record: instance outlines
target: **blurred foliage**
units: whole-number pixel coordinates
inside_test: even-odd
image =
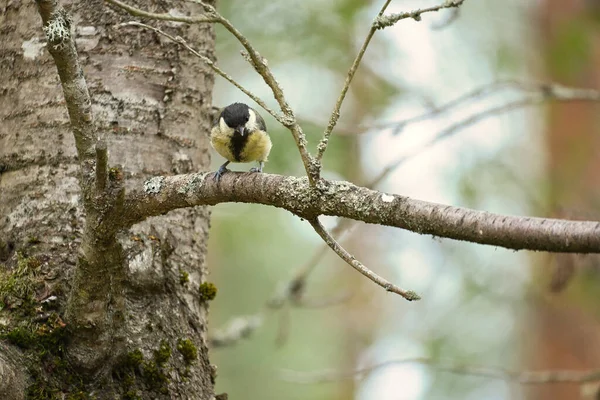
[[[551,43],[549,49],[549,60],[548,64],[551,74],[557,78],[563,80],[572,81],[583,73],[586,68],[589,68],[592,55],[591,39],[595,30],[594,26],[580,19],[565,21],[557,30],[554,39]]]

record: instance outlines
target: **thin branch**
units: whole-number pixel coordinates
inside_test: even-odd
[[[321,164],[323,156],[327,148],[332,133],[340,116],[340,110],[355,73],[359,66],[372,38],[377,30],[394,24],[400,20],[406,18],[412,18],[418,21],[422,13],[436,11],[444,8],[459,7],[465,0],[447,0],[444,4],[437,6],[421,10],[416,10],[406,13],[383,16],[391,0],[387,0],[382,7],[371,27],[360,50],[348,72],[344,85],[331,114],[329,122],[322,139],[317,147],[317,152],[316,161],[319,174],[320,174]]]
[[[72,20],[56,0],[37,0],[39,13],[42,18],[44,32],[48,42],[47,47],[55,62],[60,79],[74,137],[80,163],[95,156],[94,145],[96,138],[95,128],[93,124],[91,102],[85,78],[79,62],[74,39],[72,35]]]
[[[600,253],[600,223],[593,221],[575,221],[502,215],[416,200],[403,196],[384,193],[357,186],[345,181],[330,181],[321,179],[319,196],[315,196],[314,190],[306,178],[267,174],[231,173],[225,175],[218,185],[212,178],[212,173],[201,173],[154,177],[144,182],[143,187],[130,192],[125,199],[126,212],[119,221],[123,228],[152,216],[160,215],[175,209],[201,205],[213,205],[225,202],[237,202],[261,204],[283,208],[304,219],[311,220],[320,215],[338,216],[375,224],[396,227],[419,233],[518,250],[523,249],[556,252],[585,253]]]
[[[373,23],[361,47],[348,72],[346,78],[344,85],[336,102],[333,110],[331,114],[330,119],[321,141],[317,147],[317,151],[316,162],[317,162],[320,174],[320,167],[323,156],[327,148],[330,137],[335,127],[340,116],[340,110],[353,78],[371,41],[377,29],[376,25]],[[386,0],[379,12],[376,20],[382,17],[391,0]]]
[[[596,102],[600,101],[600,91],[593,89],[570,87],[551,83],[531,82],[512,80],[501,80],[483,85],[457,97],[439,106],[433,106],[429,110],[415,116],[403,119],[372,124],[360,125],[354,129],[347,127],[342,128],[343,134],[361,134],[371,130],[379,130],[387,128],[393,128],[393,134],[399,134],[410,125],[432,119],[440,115],[445,114],[466,103],[474,101],[484,96],[493,95],[505,89],[509,89],[529,94],[533,97],[520,100],[523,106],[538,104],[544,102],[537,97],[541,95],[545,101],[553,101],[570,102],[587,101]],[[501,106],[497,106],[497,113],[518,108],[507,103],[504,111]],[[318,126],[319,122],[303,118],[303,122]],[[335,131],[340,132],[339,125]],[[483,113],[492,114],[488,110]]]
[[[338,243],[325,229],[318,220],[317,218],[309,220],[309,222],[317,233],[338,256],[360,273],[378,285],[384,288],[386,291],[398,294],[409,301],[419,300],[420,296],[416,293],[412,291],[408,291],[400,288],[376,274],[361,263]]]
[[[128,5],[117,0],[104,0],[108,3],[113,5],[126,11],[130,14],[138,17],[151,19],[155,20],[159,20],[192,24],[199,23],[212,23],[219,22],[217,18],[213,18],[206,16],[202,15],[193,17],[179,16],[175,16],[170,14],[160,14],[147,12],[137,8]]]
[[[449,363],[443,363],[437,360],[426,358],[413,358],[415,359],[395,360],[387,361],[373,366],[353,371],[345,372],[331,370],[315,372],[304,372],[288,370],[282,371],[282,379],[292,382],[306,384],[332,382],[347,379],[363,378],[374,371],[396,365],[411,364],[417,364],[426,365],[441,371],[462,375],[482,377],[529,385],[561,383],[581,384],[591,382],[600,381],[600,369],[584,371],[564,370],[529,371],[515,372],[500,368]]]
[[[412,117],[400,120],[386,122],[364,127],[363,129],[381,129],[393,127],[395,135],[399,133],[405,128],[410,125],[427,120],[439,115],[444,114],[468,102],[476,100],[481,97],[497,93],[503,89],[512,89],[527,92],[547,91],[546,88],[548,85],[542,84],[538,84],[513,80],[501,80],[485,84],[457,97],[438,107],[434,107],[430,110]]]
[[[427,8],[414,10],[412,11],[379,16],[375,21],[374,24],[375,29],[381,29],[392,26],[401,20],[410,18],[416,21],[421,21],[421,15],[425,13],[439,11],[443,9],[460,7],[464,2],[466,0],[446,0],[445,2],[439,5]]]
[[[409,160],[422,153],[424,148],[428,148],[454,135],[463,129],[495,115],[521,108],[527,106],[539,104],[547,100],[557,100],[565,102],[592,101],[600,101],[600,92],[592,89],[582,89],[565,87],[560,85],[546,85],[544,84],[539,86],[540,93],[528,98],[516,100],[502,105],[493,107],[468,117],[440,131],[420,148],[408,154],[401,156],[386,167],[374,178],[369,187],[374,187],[380,184],[390,173]],[[484,87],[459,98],[440,108],[441,112],[445,112],[450,107],[455,107],[458,103],[466,100],[468,96],[476,95],[476,93],[483,93],[486,88]],[[427,113],[404,121],[398,122],[402,126],[406,126],[406,124],[426,119]],[[533,84],[528,90],[534,91]]]
[[[462,125],[470,125],[483,119],[493,115],[527,106],[540,104],[546,101],[554,100],[564,102],[591,101],[596,102],[600,101],[600,91],[592,89],[587,89],[573,88],[555,84],[531,83],[512,81],[500,81],[474,90],[428,112],[401,121],[389,122],[375,126],[378,128],[394,127],[394,133],[398,133],[408,125],[426,120],[440,114],[445,113],[467,101],[471,101],[481,96],[492,93],[503,87],[517,89],[532,93],[532,96],[512,101],[500,106],[496,106],[478,113],[462,122],[457,123],[454,127],[447,130],[453,130],[458,128]]]
[[[96,189],[99,194],[104,191],[106,187],[108,180],[108,151],[106,141],[100,139],[96,144],[95,148],[96,152]]]
[[[148,29],[166,37],[176,43],[180,44],[195,56],[199,58],[212,69],[212,70],[232,84],[249,97],[277,120],[281,123],[285,122],[284,117],[277,113],[266,105],[267,104],[257,96],[244,87],[236,81],[228,74],[222,70],[209,58],[201,54],[190,46],[181,36],[173,36],[157,28],[138,22],[132,21],[119,25],[122,26],[136,26]]]
[[[284,116],[277,120],[290,130],[297,146],[305,169],[310,182],[311,186],[315,186],[319,177],[318,169],[314,160],[308,151],[306,137],[297,121],[293,111],[286,99],[279,83],[275,78],[268,66],[267,60],[260,55],[244,35],[233,26],[228,20],[218,13],[214,7],[199,0],[190,0],[190,2],[200,5],[204,9],[207,20],[198,22],[212,22],[219,23],[233,35],[242,45],[246,49],[249,58],[253,67],[259,74],[270,88],[281,109]],[[122,7],[123,3],[117,3],[116,0],[105,0],[120,7],[132,15],[141,15],[138,13],[144,13],[146,18],[152,18],[150,13],[145,12],[132,6]],[[168,17],[165,14],[161,14],[161,20],[172,21],[176,20]]]

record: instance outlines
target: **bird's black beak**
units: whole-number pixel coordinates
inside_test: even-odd
[[[236,130],[243,138],[244,134],[245,136],[246,130],[244,126],[240,126],[236,128]]]

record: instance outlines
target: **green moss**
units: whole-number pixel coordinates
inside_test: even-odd
[[[35,290],[38,283],[37,274],[41,265],[41,261],[35,256],[29,257],[25,257],[20,251],[17,255],[17,263],[14,269],[8,270],[0,269],[0,301],[7,305],[18,304],[26,308],[32,305],[34,301]]]
[[[155,360],[157,365],[162,366],[160,367],[164,366],[170,358],[172,353],[171,348],[168,343],[164,340],[161,340],[160,345],[158,350],[155,350],[154,355]]]
[[[22,327],[18,327],[0,336],[2,338],[6,339],[11,343],[19,347],[24,349],[28,349],[32,347],[35,343],[35,335],[28,329]]]
[[[143,354],[140,349],[135,349],[127,354],[124,360],[114,370],[113,377],[122,381],[122,392],[123,399],[130,400],[134,400],[141,399],[137,385],[141,385],[151,390],[164,394],[168,394],[168,386],[169,380],[164,371],[164,367],[170,359],[172,354],[171,348],[166,340],[162,340],[158,348],[154,352],[153,360],[145,360]],[[136,382],[136,376],[141,376],[141,380]]]
[[[186,364],[190,364],[197,359],[197,348],[190,339],[179,339],[177,345],[177,349],[182,355]]]
[[[36,236],[29,236],[27,239],[27,243],[31,245],[39,244],[41,242],[40,239]]]
[[[86,393],[82,391],[76,391],[78,392],[71,393],[67,395],[66,400],[85,400],[90,399],[90,396]]]
[[[20,346],[25,345],[30,350],[28,360],[31,364],[27,363],[34,382],[27,388],[27,399],[60,399],[77,400],[90,399],[89,394],[81,390],[83,385],[76,372],[70,369],[69,365],[63,357],[66,334],[66,326],[58,314],[53,313],[45,323],[18,327],[4,336],[13,341],[20,341]]]
[[[181,270],[180,269],[179,280],[181,285],[184,285],[188,283],[189,281],[189,273],[185,271]]]
[[[169,381],[168,377],[163,373],[162,369],[156,362],[150,361],[145,361],[142,366],[143,376],[146,383],[149,387],[160,392],[161,393],[166,394],[168,391],[167,385]]]
[[[123,364],[124,368],[129,368],[134,370],[140,367],[144,359],[141,350],[137,349],[135,349],[127,354],[126,358]]]
[[[109,179],[112,181],[121,181],[123,178],[123,173],[121,169],[117,167],[113,167],[109,169]]]
[[[143,399],[141,398],[136,390],[128,390],[130,391],[126,391],[123,395],[123,399],[126,400],[139,400]]]
[[[212,283],[208,282],[204,282],[199,285],[199,294],[200,300],[201,302],[205,302],[213,300],[216,296],[217,292],[217,290],[216,286]]]
[[[135,378],[131,375],[127,374],[123,380],[123,390],[124,388],[123,399],[126,400],[141,400],[141,396],[139,395],[137,390],[135,386]]]

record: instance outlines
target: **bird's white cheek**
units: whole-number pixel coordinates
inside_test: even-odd
[[[227,125],[222,117],[221,117],[219,121],[219,125],[221,133],[226,135],[230,135],[233,134],[233,129],[228,126]]]
[[[252,132],[259,129],[257,122],[256,116],[255,112],[251,109],[249,111],[249,119],[245,126],[250,132]]]

